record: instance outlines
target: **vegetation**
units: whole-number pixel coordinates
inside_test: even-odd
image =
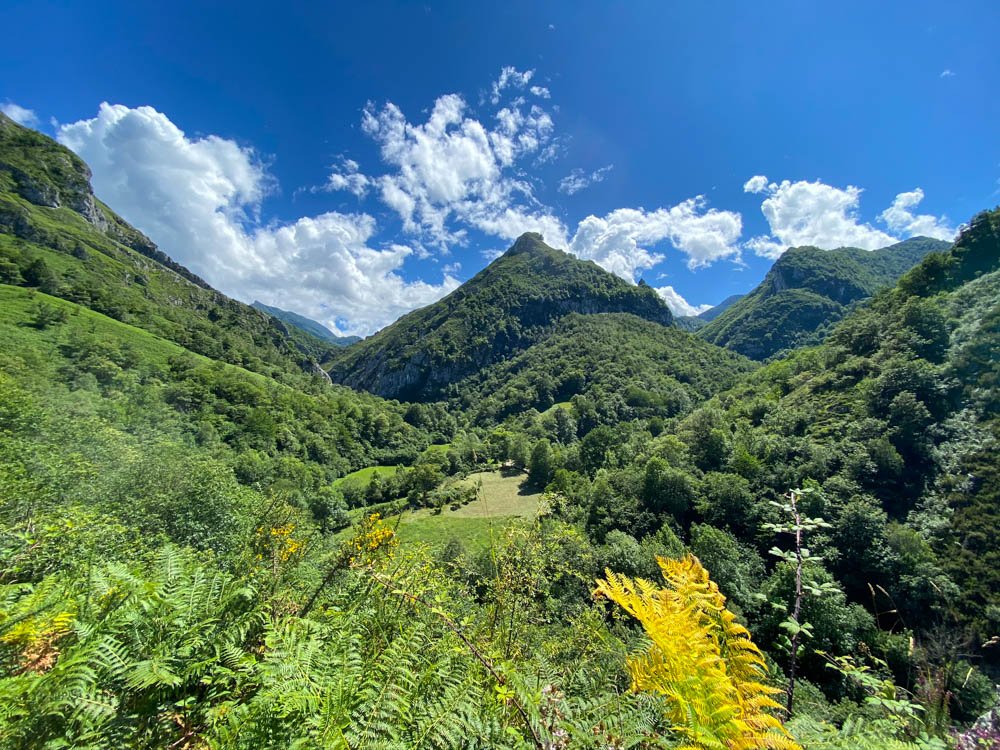
[[[947,250],[948,243],[919,236],[874,252],[855,248],[824,250],[813,247],[790,248],[778,260],[759,286],[743,297],[727,299],[723,304],[699,316],[706,324],[696,328],[705,340],[759,360],[804,344],[817,343],[846,312],[881,289],[889,286],[930,252]]]
[[[636,287],[595,265],[544,245],[540,234],[526,233],[507,252],[457,290],[436,303],[407,314],[383,330],[348,349],[332,354],[327,363],[330,376],[337,382],[388,397],[419,401],[435,400],[450,385],[539,341],[557,320],[568,313],[628,312],[663,325],[671,325],[672,317],[664,302],[652,288],[644,285]]]
[[[346,346],[359,340],[358,336],[338,336],[323,325],[317,322],[296,313],[266,305],[256,300],[252,305],[253,308],[269,314],[285,323],[306,333],[317,339],[339,346]]]
[[[817,347],[799,348],[762,366],[674,327],[653,295],[526,238],[464,289],[379,335],[333,353],[332,368],[426,400],[402,404],[333,384],[308,364],[323,345],[221,295],[122,238],[139,237],[91,196],[80,161],[43,137],[0,120],[0,219],[0,744],[0,748],[749,748],[970,748],[997,740],[994,726],[975,720],[995,704],[1000,553],[994,533],[1000,500],[1000,209],[976,216],[948,250],[929,253],[893,286],[845,312]],[[103,292],[78,296],[78,282]]]

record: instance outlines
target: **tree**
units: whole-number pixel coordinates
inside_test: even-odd
[[[32,325],[39,330],[43,330],[53,325],[65,323],[68,319],[69,315],[65,308],[52,305],[43,302],[39,302],[32,308]]]
[[[555,470],[555,465],[551,445],[548,440],[544,439],[537,442],[532,450],[528,470],[529,477],[536,486],[544,488],[552,480]]]
[[[42,258],[35,258],[22,272],[25,282],[30,286],[38,287],[41,291],[51,294],[57,290],[58,284],[58,280],[55,274]]]
[[[802,515],[799,506],[799,500],[806,493],[812,494],[818,491],[813,486],[805,489],[792,490],[784,496],[785,502],[771,502],[789,519],[783,523],[766,523],[763,527],[776,533],[785,533],[793,535],[793,549],[786,551],[776,547],[770,550],[771,554],[794,566],[794,591],[792,609],[787,618],[779,626],[787,632],[789,660],[787,695],[787,711],[791,716],[793,708],[796,673],[802,640],[812,636],[812,624],[802,621],[802,604],[806,591],[817,596],[837,591],[836,586],[829,582],[805,581],[803,576],[805,561],[818,562],[821,558],[814,556],[804,544],[804,532],[831,527],[821,518],[812,518]]]
[[[695,495],[693,481],[686,472],[671,467],[663,458],[653,457],[648,461],[643,475],[642,496],[645,507],[657,514],[668,514],[679,520],[684,518]]]

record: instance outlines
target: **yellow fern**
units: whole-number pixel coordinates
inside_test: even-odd
[[[625,577],[606,570],[605,580],[599,580],[595,594],[608,597],[641,622],[652,643],[647,651],[627,660],[634,690],[658,693],[667,699],[668,718],[687,743],[684,750],[800,750],[777,718],[767,711],[781,707],[772,697],[780,691],[761,682],[766,675],[765,661],[746,630],[725,607],[725,598],[695,556],[689,555],[681,560],[657,559],[668,587],[660,588],[650,581]]]

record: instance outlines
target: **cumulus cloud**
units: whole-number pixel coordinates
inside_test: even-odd
[[[95,118],[61,126],[57,138],[91,164],[95,191],[132,223],[149,235],[163,250],[228,294],[247,300],[256,299],[313,317],[343,333],[367,334],[383,326],[414,307],[430,303],[457,286],[459,281],[446,274],[439,284],[405,281],[398,272],[414,250],[398,243],[378,249],[369,246],[376,231],[375,219],[366,214],[325,213],[283,225],[263,225],[258,218],[260,205],[273,184],[255,151],[221,137],[190,138],[166,116],[150,107],[132,108],[104,103]]]
[[[768,186],[768,180],[766,176],[760,175],[756,175],[747,180],[743,187],[744,192],[758,194],[766,191]]]
[[[958,230],[949,224],[945,216],[937,217],[927,214],[914,214],[912,210],[924,200],[924,191],[919,187],[912,191],[900,193],[895,198],[891,206],[880,214],[880,219],[895,233],[906,236],[925,236],[943,240],[953,240]]]
[[[746,192],[767,194],[760,207],[770,227],[770,235],[756,236],[745,245],[760,256],[777,258],[790,246],[811,245],[827,249],[844,246],[876,249],[894,243],[895,238],[859,220],[857,214],[862,189],[854,186],[841,189],[820,182],[798,181],[767,182],[766,177],[760,175],[750,178],[743,187]]]
[[[613,168],[614,164],[610,164],[588,173],[579,168],[572,170],[570,174],[561,179],[559,186],[559,191],[568,195],[572,195],[594,184],[601,182],[605,177]]]
[[[945,69],[940,73],[939,77],[943,79],[945,78],[954,77],[956,74],[950,69]]]
[[[873,250],[893,244],[903,238],[921,235],[951,240],[956,233],[956,229],[948,225],[946,218],[924,214],[916,215],[911,211],[925,198],[921,188],[898,194],[889,208],[879,214],[879,218],[896,237],[859,220],[858,213],[862,189],[851,185],[843,189],[828,185],[820,181],[770,182],[760,174],[749,179],[744,186],[744,192],[768,195],[760,207],[770,227],[770,234],[752,238],[745,245],[759,255],[775,259],[790,247],[810,245],[826,249],[849,246]]]
[[[549,99],[551,96],[549,89],[547,87],[537,86],[531,86],[529,90],[532,94],[540,98]]]
[[[688,302],[670,285],[655,289],[661,295],[673,314],[679,316],[696,316],[714,307],[708,304],[696,305],[692,305]]]
[[[704,196],[698,196],[671,207],[648,211],[641,209],[618,209],[601,218],[592,215],[582,220],[568,248],[579,257],[591,259],[616,274],[634,280],[638,271],[651,267],[663,260],[663,254],[647,249],[665,240],[687,255],[689,269],[706,266],[722,258],[739,257],[738,241],[742,231],[742,219],[738,213],[708,208]]]
[[[392,171],[372,179],[383,202],[398,214],[407,232],[422,235],[441,246],[464,241],[466,230],[451,225],[455,221],[498,236],[506,236],[512,223],[551,225],[550,212],[533,200],[531,185],[514,169],[518,160],[535,153],[549,141],[554,127],[550,114],[540,107],[516,100],[497,110],[492,128],[468,114],[468,105],[458,93],[439,96],[426,122],[411,124],[397,106],[390,102],[379,108],[369,104],[362,117],[362,128],[380,147],[381,159]],[[498,92],[517,84],[510,81],[531,79],[529,73],[521,74],[507,67],[495,87]],[[517,199],[527,204],[519,209],[513,208]]]
[[[396,211],[406,232],[442,247],[466,241],[469,228],[509,241],[527,231],[541,232],[548,243],[594,261],[618,275],[634,281],[638,272],[659,263],[665,256],[654,246],[668,242],[687,256],[690,268],[707,265],[721,258],[738,257],[742,223],[739,213],[708,209],[702,196],[651,211],[628,208],[618,209],[603,216],[587,216],[572,232],[553,209],[539,202],[523,169],[524,160],[544,158],[557,141],[550,112],[517,96],[507,102],[502,92],[525,88],[533,74],[506,67],[493,87],[495,112],[489,120],[476,119],[463,97],[453,93],[439,97],[425,123],[410,122],[396,104],[369,105],[362,116],[362,129],[379,145],[381,160],[389,169],[386,174],[368,178],[384,204]],[[588,174],[577,169],[561,182],[562,191],[570,194],[604,178],[611,164]]]
[[[0,112],[2,112],[16,122],[26,127],[34,128],[39,124],[40,120],[34,111],[9,101],[0,104]]]

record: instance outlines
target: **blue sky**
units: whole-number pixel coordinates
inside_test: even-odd
[[[349,332],[369,333],[409,309],[439,297],[479,270],[523,230],[541,230],[548,240],[632,280],[645,279],[681,311],[752,289],[784,247],[796,244],[881,246],[916,233],[947,237],[975,212],[1000,203],[1000,56],[995,49],[1000,7],[996,2],[544,3],[313,4],[6,2],[0,13],[0,28],[11,29],[0,52],[0,107],[65,142],[92,164],[97,194],[177,258],[227,293],[292,309]]]

